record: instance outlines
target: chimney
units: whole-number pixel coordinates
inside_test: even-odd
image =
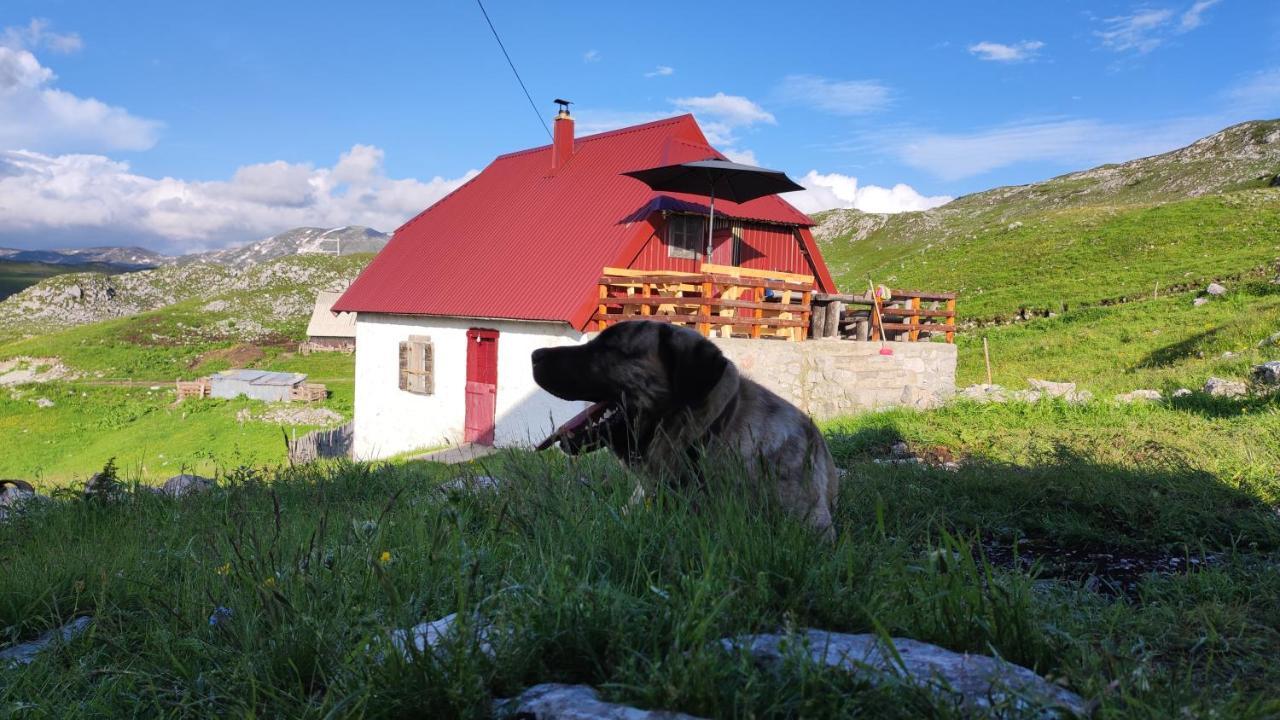
[[[554,121],[552,165],[553,170],[557,170],[567,163],[572,156],[574,143],[574,121],[570,115],[568,107],[571,103],[561,98],[554,101],[561,106]]]

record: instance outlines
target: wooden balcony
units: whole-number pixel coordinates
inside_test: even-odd
[[[811,302],[815,288],[813,276],[708,264],[703,264],[697,273],[656,270],[605,268],[599,281],[599,306],[592,320],[594,327],[601,330],[617,322],[634,319],[668,322],[693,328],[705,336],[758,338],[774,338],[799,342],[808,335]]]

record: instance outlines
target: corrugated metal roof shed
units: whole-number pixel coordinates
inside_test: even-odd
[[[265,401],[285,401],[289,399],[291,389],[305,381],[307,376],[301,373],[288,373],[249,369],[237,369],[216,373],[210,377],[210,396],[217,398],[234,398],[242,395]]]
[[[691,114],[576,139],[572,159],[553,171],[551,145],[499,156],[483,172],[405,224],[332,308],[337,311],[562,321],[581,328],[587,322],[601,269],[637,253],[649,235],[647,216],[657,208],[705,206],[706,199],[677,193],[657,193],[620,172],[659,165],[723,156],[710,146]],[[808,228],[812,220],[775,195],[744,203],[716,202],[716,214]],[[801,234],[818,267],[819,285],[829,291],[835,287],[808,232]]]

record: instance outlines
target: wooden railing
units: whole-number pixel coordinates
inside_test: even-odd
[[[813,337],[834,337],[845,335],[861,340],[877,341],[881,339],[916,342],[942,333],[948,343],[953,343],[956,331],[956,294],[948,292],[932,292],[890,289],[888,299],[873,296],[870,292],[859,295],[841,294],[820,294],[815,297]]]
[[[698,273],[657,270],[605,268],[599,281],[599,306],[591,321],[601,330],[619,321],[641,319],[668,322],[695,328],[704,336],[803,339],[807,332],[814,281],[812,276],[708,264],[703,264]]]

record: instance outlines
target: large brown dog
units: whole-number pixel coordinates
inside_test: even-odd
[[[543,449],[557,442],[564,451],[577,454],[605,446],[651,480],[685,482],[697,478],[705,458],[725,453],[743,463],[750,482],[774,484],[780,504],[829,536],[839,483],[834,463],[823,437],[809,417],[779,396],[743,376],[715,345],[692,330],[652,321],[629,321],[613,325],[582,346],[539,349],[532,354],[534,379],[539,385],[561,399],[590,401],[596,404],[559,429],[542,444]]]

